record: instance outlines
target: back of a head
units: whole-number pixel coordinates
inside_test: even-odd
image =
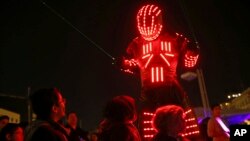
[[[58,93],[59,91],[55,88],[46,88],[38,90],[31,95],[30,98],[32,106],[34,112],[37,116],[37,118],[44,119],[48,119],[50,116],[53,105],[57,103],[58,99]]]
[[[211,107],[211,110],[214,110],[214,108],[219,107],[220,107],[220,104],[216,103],[216,104],[211,105],[210,109]]]
[[[135,102],[133,98],[129,96],[121,95],[123,96],[118,96],[114,97],[111,101],[108,102],[104,111],[104,116],[109,120],[119,122],[130,121],[134,121],[136,118],[136,113]]]
[[[166,105],[168,106],[164,106],[160,107],[157,109],[152,121],[153,121],[153,127],[159,132],[169,133],[170,132],[178,132],[175,134],[178,134],[180,132],[184,131],[185,127],[185,123],[184,116],[183,118],[184,113],[183,109],[179,106],[173,105]]]
[[[9,116],[5,115],[1,115],[3,116],[0,116],[0,121],[5,119],[8,120],[9,120]]]
[[[6,137],[8,134],[13,135],[18,128],[20,127],[20,128],[22,127],[18,124],[14,123],[9,123],[5,126],[4,126],[0,133],[0,141],[7,141],[7,137]]]
[[[5,125],[9,123],[9,116],[5,115],[1,115],[3,116],[0,116],[0,129],[4,127]]]

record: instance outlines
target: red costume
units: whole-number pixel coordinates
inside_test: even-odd
[[[137,70],[139,70],[141,79],[142,87],[142,111],[153,113],[157,107],[169,104],[173,104],[178,105],[182,107],[186,110],[190,109],[186,95],[182,88],[177,81],[176,72],[177,64],[182,58],[186,67],[194,67],[198,58],[197,47],[191,47],[191,44],[188,39],[177,33],[173,34],[169,33],[161,33],[163,28],[162,21],[162,12],[157,6],[153,5],[144,5],[139,11],[137,15],[137,26],[141,36],[134,39],[129,45],[127,49],[127,55],[124,60],[123,66],[123,70],[127,72],[133,73]],[[196,51],[190,50],[192,48],[196,49]],[[194,118],[194,115],[190,117]]]

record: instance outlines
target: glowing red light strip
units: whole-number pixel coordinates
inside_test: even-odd
[[[152,42],[149,43],[150,47],[150,51],[152,51]]]
[[[191,109],[190,109],[184,112],[186,113],[183,114],[187,114],[191,112]]]
[[[174,54],[165,53],[166,56],[174,57]]]
[[[171,52],[171,43],[169,41],[168,44],[169,52]]]
[[[154,5],[151,5],[149,11],[149,15],[151,15],[152,10],[153,6]]]
[[[142,16],[144,9],[146,6],[143,6],[140,12],[140,16]]]
[[[163,52],[164,49],[163,42],[161,42],[161,49]]]
[[[150,54],[148,54],[144,56],[141,58],[144,59],[150,56]]]
[[[161,10],[159,10],[156,14],[157,17],[161,12]]]
[[[166,52],[167,50],[168,52],[167,42],[164,42]]]
[[[163,54],[160,54],[160,55],[167,64],[169,67],[170,65],[170,64],[167,60]]]
[[[151,82],[154,83],[154,68],[152,66],[151,71]]]
[[[152,34],[154,31],[154,16],[152,16],[151,29],[150,28]]]
[[[153,122],[151,121],[145,121],[142,123],[147,124],[151,123],[150,124]]]
[[[190,125],[192,126],[187,126],[186,129],[193,128],[197,127],[197,125]]]
[[[185,121],[185,122],[194,121],[196,119],[194,118],[190,118],[186,120]]]
[[[153,53],[148,60],[145,66],[146,69],[153,56]]]
[[[182,133],[183,138],[185,136],[196,134],[197,134],[200,132],[198,131],[193,131],[195,132],[191,132],[183,134]]]
[[[143,54],[145,54],[145,46],[143,44]]]
[[[154,131],[154,128],[144,128],[144,131]]]
[[[151,116],[155,115],[153,113],[145,112],[144,111],[143,115],[147,115]]]
[[[150,52],[149,51],[148,44],[146,44],[146,53]]]
[[[155,135],[144,135],[145,138],[151,138]]]
[[[156,68],[156,82],[160,81],[159,80],[159,70],[157,66]]]
[[[163,83],[164,79],[163,74],[164,76],[163,71],[163,67],[160,67],[161,76],[161,80]]]
[[[159,7],[155,7],[153,10],[154,13],[158,8]]]

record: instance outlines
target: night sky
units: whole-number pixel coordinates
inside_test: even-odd
[[[67,100],[67,111],[73,110],[77,112],[82,120],[85,129],[92,130],[97,126],[102,117],[102,111],[105,104],[109,99],[116,95],[123,94],[127,94],[133,96],[137,101],[140,95],[140,78],[120,72],[118,68],[112,64],[112,60],[97,47],[100,47],[113,57],[117,58],[121,57],[130,41],[138,35],[136,27],[136,14],[141,5],[148,1],[140,0],[50,0],[46,3],[64,17],[81,32],[89,38],[88,40],[38,0],[3,0],[1,3],[1,24],[0,28],[1,32],[0,59],[0,93],[11,95],[26,97],[28,93],[28,86],[31,93],[40,88],[47,87],[56,87],[60,89],[63,95]],[[231,2],[226,0],[194,0],[190,1],[184,0],[159,0],[158,2],[163,8],[165,32],[169,30],[182,33],[192,41],[196,37],[200,47],[200,59],[198,64],[203,70],[209,100],[211,104],[226,101],[228,94],[241,92],[250,86],[250,69],[248,56],[250,52],[248,40],[250,15],[248,6],[245,1],[241,0]],[[202,106],[197,79],[189,82],[180,79],[180,82],[188,94],[193,106]],[[5,107],[13,111],[24,113],[26,112],[26,100],[2,97],[0,99],[0,107]],[[178,78],[185,70],[180,66],[178,69]],[[23,114],[23,121],[27,117]],[[93,41],[97,46],[90,42]]]

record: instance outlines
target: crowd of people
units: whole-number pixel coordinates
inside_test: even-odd
[[[65,110],[66,108],[65,102],[66,102],[61,93],[57,88],[44,88],[46,89],[41,89],[33,93],[30,98],[33,110],[37,117],[35,121],[28,125],[13,123],[9,123],[9,117],[5,115],[0,117],[0,141],[141,141],[142,138],[135,124],[134,124],[137,119],[137,110],[134,99],[130,96],[126,95],[119,95],[114,97],[109,101],[104,109],[103,119],[100,123],[96,132],[89,133],[78,126],[78,117],[76,112],[72,111],[67,114]],[[185,131],[185,113],[181,106],[174,105],[167,105],[157,108],[152,120],[152,125],[157,132],[153,137],[151,141],[186,141],[186,139],[180,135]],[[206,123],[206,135],[210,137],[215,141],[227,141],[230,139],[219,125],[216,118],[220,116],[220,109],[219,105],[216,105],[212,107],[212,112],[213,114],[211,118],[204,119],[203,123]],[[63,117],[66,119],[66,123],[62,122]],[[210,141],[203,137],[202,141]]]

